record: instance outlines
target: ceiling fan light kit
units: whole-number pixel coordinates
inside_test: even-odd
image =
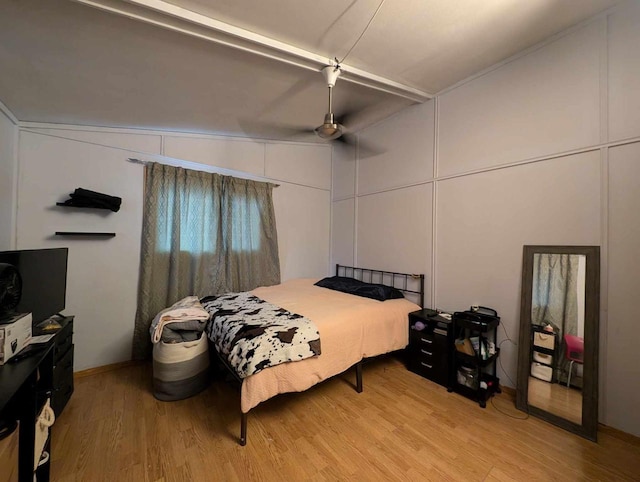
[[[337,138],[341,136],[343,132],[343,126],[340,124],[334,122],[333,113],[330,112],[325,115],[324,123],[318,127],[314,130],[319,137],[326,140],[332,140]]]

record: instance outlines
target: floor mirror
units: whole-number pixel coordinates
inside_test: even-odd
[[[598,402],[598,360],[600,253],[599,246],[524,246],[516,403],[517,408],[596,442],[597,434]]]

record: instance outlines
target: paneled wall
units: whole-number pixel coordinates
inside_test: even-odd
[[[14,222],[15,204],[14,200],[15,192],[15,183],[17,172],[15,155],[17,132],[17,128],[10,119],[3,114],[0,109],[0,251],[12,249],[14,241]]]
[[[605,341],[606,345],[605,385],[611,392],[607,399],[607,423],[617,427],[633,427],[632,433],[640,436],[640,419],[637,408],[640,403],[640,365],[638,361],[638,291],[640,284],[640,141],[633,143],[609,148],[608,181],[609,188],[608,195],[608,323],[609,327]],[[636,81],[640,82],[640,75]]]
[[[378,153],[353,156],[334,150],[332,260],[364,266],[427,273],[429,290],[426,305],[448,310],[466,309],[473,303],[497,308],[503,320],[498,336],[502,350],[498,372],[504,385],[515,387],[523,244],[600,245],[602,249],[600,368],[600,421],[640,437],[640,390],[636,342],[635,303],[640,282],[637,249],[640,244],[640,86],[640,58],[636,52],[640,41],[640,2],[629,2],[598,17],[443,93],[424,105],[413,107],[360,133],[360,142],[377,142]]]
[[[125,161],[129,157],[188,165],[191,169],[200,166],[227,169],[224,173],[268,179],[281,185],[273,192],[283,280],[298,277],[321,277],[329,273],[330,221],[331,149],[325,145],[278,143],[219,137],[131,130],[95,129],[84,127],[55,128],[48,126],[21,127],[19,141],[19,168],[17,230],[17,249],[69,246],[69,257],[66,313],[75,314],[76,371],[130,359],[131,341],[136,308],[143,199],[143,166]],[[78,186],[123,197],[122,209],[117,213],[64,209],[54,204],[65,199]],[[77,231],[114,231],[117,237],[109,239],[69,239],[52,236],[58,230]]]

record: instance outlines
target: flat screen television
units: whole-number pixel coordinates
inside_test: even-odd
[[[51,249],[43,249],[8,251],[0,252],[0,263],[7,263],[16,267],[22,278],[22,295],[19,303],[13,312],[20,313],[31,312],[34,325],[56,314],[65,308],[68,252],[68,248],[55,248]]]

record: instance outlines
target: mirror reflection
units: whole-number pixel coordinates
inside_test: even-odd
[[[535,253],[533,259],[533,273],[531,297],[531,358],[528,388],[528,404],[578,424],[582,424],[582,401],[584,350],[586,266],[586,255],[573,254]]]

